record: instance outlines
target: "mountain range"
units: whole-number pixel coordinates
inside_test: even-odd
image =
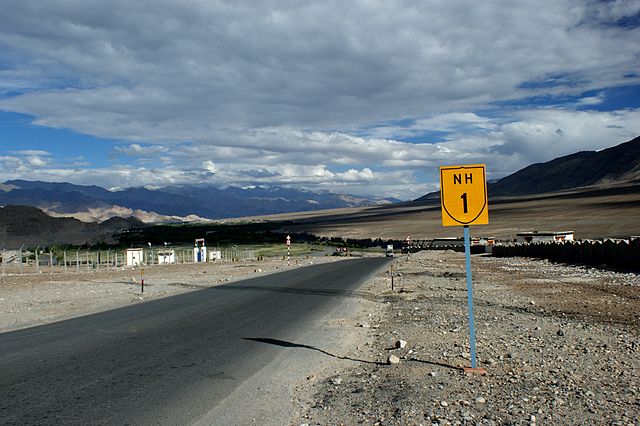
[[[399,200],[377,200],[327,192],[320,193],[283,188],[254,187],[245,189],[232,187],[221,189],[208,186],[172,186],[158,189],[132,188],[114,192],[97,186],[84,186],[67,183],[54,183],[13,180],[0,185],[0,209],[0,248],[17,248],[24,244],[93,244],[101,242],[111,243],[115,233],[146,226],[145,222],[192,221],[214,218],[238,217],[276,213],[395,203]],[[531,165],[488,185],[489,197],[509,199],[514,197],[582,188],[594,188],[599,192],[606,192],[617,185],[624,184],[625,190],[640,193],[640,136],[628,142],[601,151],[585,151],[554,159],[548,162]],[[432,192],[409,204],[435,204],[439,199],[440,192]]]
[[[278,187],[255,187],[245,188],[229,187],[222,189],[205,185],[168,186],[156,189],[151,189],[142,187],[113,191],[97,186],[86,186],[67,183],[58,183],[18,180],[9,180],[0,185],[0,205],[23,205],[36,207],[53,216],[72,216],[85,221],[102,221],[114,216],[135,217],[145,222],[180,222],[262,215],[300,211],[364,206],[397,202],[397,199],[375,199],[328,192],[316,192]]]

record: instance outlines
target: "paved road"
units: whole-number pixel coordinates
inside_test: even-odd
[[[244,386],[260,374],[260,370],[276,359],[289,356],[287,343],[309,330],[352,296],[361,282],[388,262],[386,258],[365,258],[318,265],[242,281],[52,324],[0,334],[0,424],[182,424],[212,421],[212,412],[225,413],[225,404],[237,404],[237,399],[225,398],[237,388]],[[253,402],[249,399],[245,401],[248,407]]]

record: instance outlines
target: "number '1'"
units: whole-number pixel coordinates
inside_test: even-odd
[[[465,214],[468,213],[468,206],[467,197],[467,193],[463,193],[461,196],[461,198],[463,201],[463,210]]]

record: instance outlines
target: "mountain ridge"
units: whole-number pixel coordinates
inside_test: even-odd
[[[494,182],[487,182],[487,189],[489,197],[530,195],[567,190],[586,187],[616,184],[626,182],[640,181],[640,136],[612,147],[596,151],[581,151],[544,162],[532,164]],[[435,191],[413,200],[418,202],[439,199],[441,191]]]
[[[263,187],[241,188],[231,186],[223,189],[207,185],[175,185],[153,189],[137,187],[113,191],[94,185],[88,186],[65,183],[17,180],[10,180],[0,185],[0,205],[23,205],[36,207],[53,214],[89,218],[93,217],[91,211],[96,212],[101,219],[110,211],[126,211],[142,220],[154,221],[153,218],[167,218],[171,221],[186,221],[229,218],[346,207],[359,207],[400,201],[393,199],[374,199],[324,191],[318,192],[277,187]]]

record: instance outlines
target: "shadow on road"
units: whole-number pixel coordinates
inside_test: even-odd
[[[386,363],[374,361],[364,360],[343,356],[338,356],[319,348],[313,346],[285,341],[276,339],[268,338],[244,338],[242,339],[252,341],[274,345],[282,347],[293,348],[303,348],[312,350],[320,352],[324,354],[338,359],[347,360],[364,363],[377,365],[379,366],[386,365]]]

